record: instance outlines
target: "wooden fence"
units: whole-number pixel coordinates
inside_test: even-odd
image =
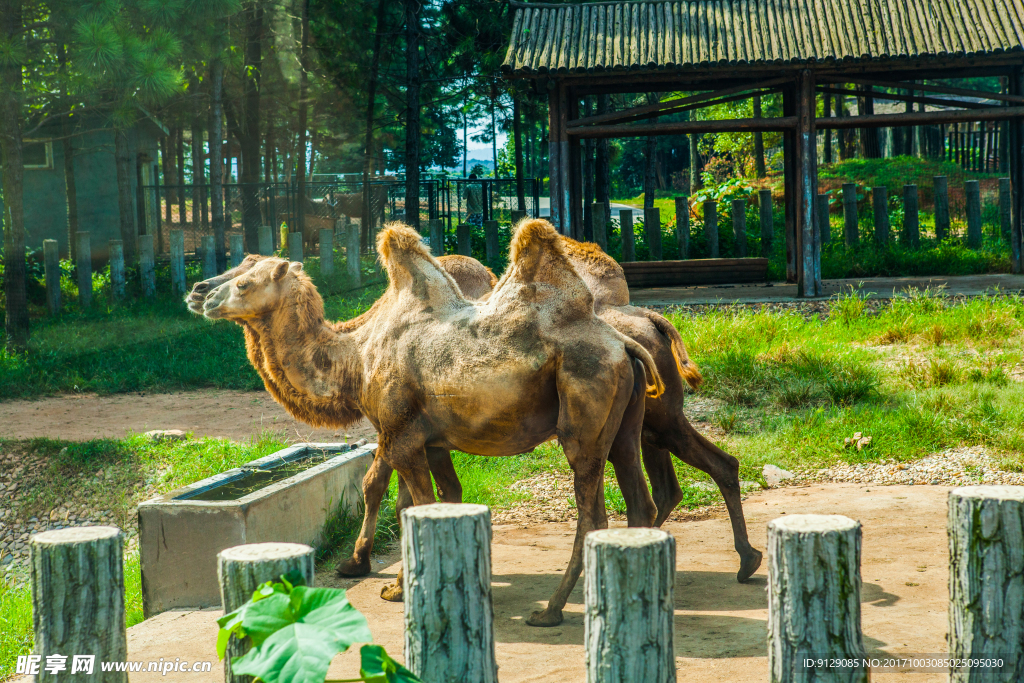
[[[768,530],[768,657],[770,681],[868,681],[870,676],[860,623],[861,523],[836,515],[789,515],[770,522]],[[491,595],[491,514],[484,505],[433,504],[403,510],[403,558],[405,565],[405,658],[407,667],[430,683],[492,683],[497,680]],[[590,683],[675,682],[674,621],[675,544],[672,535],[657,529],[634,528],[595,531],[587,535],[584,552],[586,671]],[[950,491],[948,513],[949,563],[949,656],[959,659],[999,659],[1003,662],[996,680],[1024,681],[1024,486],[973,486]],[[49,655],[93,655],[101,661],[123,661],[128,654],[124,619],[123,534],[113,527],[83,527],[38,533],[30,539],[36,653],[44,662]],[[238,546],[219,554],[219,572],[224,610],[235,609],[259,584],[295,568],[312,581],[312,549],[302,545],[269,543]],[[952,681],[976,680],[968,668],[950,671]],[[822,660],[854,663],[831,671],[814,663]],[[240,655],[247,644],[233,641],[228,651]]]

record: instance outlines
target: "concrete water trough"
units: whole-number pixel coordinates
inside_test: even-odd
[[[142,503],[138,508],[144,614],[147,618],[172,608],[220,606],[216,555],[222,550],[239,544],[267,542],[292,542],[316,545],[326,520],[341,507],[356,515],[362,499],[362,479],[372,461],[377,444],[358,445],[315,443],[301,443]]]

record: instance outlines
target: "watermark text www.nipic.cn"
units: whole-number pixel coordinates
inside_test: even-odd
[[[64,673],[90,675],[97,671],[104,672],[153,672],[165,675],[169,673],[211,672],[213,663],[207,661],[198,661],[192,662],[178,658],[173,661],[161,658],[157,661],[133,661],[111,662],[101,661],[97,669],[94,655],[74,655],[70,657],[58,654],[44,656],[38,655],[24,655],[18,657],[15,674],[36,675],[44,671],[51,674]]]

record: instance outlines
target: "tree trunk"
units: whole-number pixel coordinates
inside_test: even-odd
[[[517,207],[518,210],[525,210],[525,190],[524,186],[523,149],[523,145],[521,119],[521,106],[519,97],[513,94],[513,140],[515,155],[515,164]]]
[[[176,128],[175,144],[176,170],[178,209],[178,227],[183,228],[186,223],[186,209],[185,174],[184,131],[183,127]]]
[[[360,222],[362,251],[369,247],[372,225],[372,196],[370,184],[370,177],[373,170],[373,128],[376,93],[381,47],[386,5],[385,0],[378,0],[377,4],[374,43],[369,72],[367,88],[367,102],[365,124],[363,175],[363,214]],[[354,257],[358,260],[358,254]]]
[[[402,514],[402,547],[405,570],[405,665],[424,681],[494,683],[498,680],[494,646],[493,611],[491,596],[491,525],[489,508],[481,505],[444,503],[409,507]]]
[[[584,578],[586,665],[588,683],[624,683],[632,681],[655,683],[676,683],[676,668],[673,644],[674,612],[675,544],[673,536],[658,529],[631,528],[600,530],[587,535],[584,547]]]
[[[951,672],[950,681],[956,683],[981,680],[1020,681],[1024,676],[1024,543],[1022,539],[1022,516],[1024,512],[1024,486],[973,486],[951,490],[949,497],[948,514],[950,603],[948,612],[949,656],[955,658],[1002,658],[1005,664],[996,675],[964,670]]]
[[[114,132],[115,146],[115,164],[118,200],[120,233],[123,244],[125,262],[131,264],[135,263],[137,235],[137,230],[135,222],[135,204],[130,181],[132,165],[132,155],[126,130],[122,128],[116,128]]]
[[[698,148],[698,143],[700,139],[700,134],[689,134],[689,141],[690,179],[690,193],[694,194],[703,187],[703,181],[701,177],[702,170]]]
[[[227,270],[227,260],[225,250],[225,218],[222,174],[212,169],[222,170],[223,166],[222,154],[224,133],[223,128],[223,82],[224,64],[219,55],[210,62],[211,86],[211,103],[209,136],[210,142],[210,156],[211,176],[210,180],[212,225],[214,235],[217,273]],[[253,205],[259,224],[259,207],[253,196]],[[248,246],[250,251],[255,250],[257,240],[251,240]],[[258,165],[258,159],[254,162]],[[220,48],[219,43],[216,49]]]
[[[415,229],[419,230],[419,181],[420,159],[420,90],[421,80],[419,58],[420,36],[420,18],[421,4],[419,0],[405,0],[406,44],[406,121],[405,166],[406,175],[405,190],[405,215],[406,223]]]
[[[74,151],[71,138],[72,128],[69,116],[64,116],[61,123],[63,167],[66,195],[68,238],[68,246],[67,253],[70,260],[75,261],[76,235],[78,231],[78,218],[77,193],[74,172]],[[60,67],[65,79],[67,78],[67,68],[66,51],[63,43],[59,43],[57,51]],[[62,96],[66,99],[68,94],[66,85],[62,85]]]
[[[306,169],[307,159],[306,155],[308,112],[308,72],[309,14],[309,0],[301,0],[300,84],[298,111],[298,141],[296,153],[296,174],[297,198],[295,210],[295,225],[291,226],[291,231],[304,234],[305,229]]]
[[[249,601],[257,588],[268,581],[280,581],[282,576],[295,572],[302,576],[306,586],[313,587],[314,575],[314,551],[310,546],[296,543],[256,543],[231,547],[217,554],[218,576],[223,610],[225,614],[235,611]],[[242,655],[251,650],[252,644],[248,637],[242,640],[232,635],[228,642],[224,661],[225,683],[251,683],[254,677],[233,674],[230,667],[231,659]]]
[[[90,679],[102,683],[128,683],[127,672],[102,672],[99,662],[124,662],[128,656],[124,606],[123,537],[119,529],[107,526],[93,526],[62,529],[35,534],[30,541],[31,574],[35,638],[34,653],[42,655],[44,664],[48,655],[64,655],[66,670],[57,674],[49,673],[42,667],[34,680],[42,682],[72,680],[85,670],[75,670],[76,656],[94,656]]]
[[[468,153],[467,135],[468,127],[468,118],[466,110],[468,106],[468,96],[462,112],[463,132],[463,172],[462,174],[463,178],[468,177],[467,171]]]
[[[757,178],[764,178],[766,174],[763,143],[763,135],[761,131],[753,132],[754,152],[755,170]],[[762,118],[762,113],[761,99],[760,95],[755,95],[753,99],[753,114],[754,118]]]
[[[497,157],[496,134],[495,99],[495,94],[492,94],[490,107],[492,134],[492,155],[493,177],[498,179],[498,166]]]
[[[865,683],[870,679],[867,668],[832,669],[825,677],[808,672],[803,663],[805,658],[860,659],[866,656],[861,632],[860,591],[861,528],[859,522],[837,515],[788,515],[771,521],[768,526],[768,629],[769,679],[772,683],[787,683],[800,680],[823,680]]]
[[[205,214],[205,195],[203,188],[205,181],[205,174],[203,160],[203,141],[202,128],[195,122],[191,127],[192,187],[192,205],[191,218],[194,234],[198,233],[205,222],[203,214]],[[198,243],[192,246],[197,248]],[[215,173],[213,168],[210,173]]]

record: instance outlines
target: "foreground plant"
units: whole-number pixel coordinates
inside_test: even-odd
[[[266,683],[420,683],[420,679],[407,669],[390,658],[381,645],[364,645],[361,649],[360,678],[325,681],[328,668],[335,655],[346,650],[355,642],[373,640],[366,619],[347,599],[345,589],[313,588],[302,585],[301,576],[281,576],[281,582],[269,581],[259,586],[249,601],[236,610],[220,618],[217,648],[219,659],[224,658],[230,636],[249,639],[253,646],[248,653],[231,659],[232,673],[250,675]]]

